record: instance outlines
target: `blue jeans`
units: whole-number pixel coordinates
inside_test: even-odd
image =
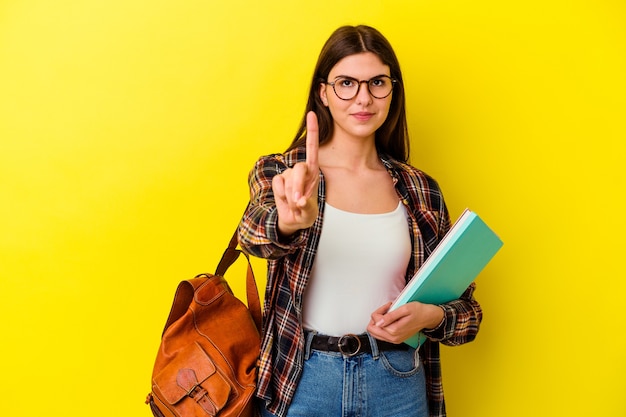
[[[289,417],[428,417],[428,408],[424,372],[417,351],[411,348],[378,352],[375,342],[371,336],[372,354],[366,353],[348,357],[336,352],[324,352],[310,349],[310,342],[313,334],[308,334],[305,349],[305,358],[303,374],[288,412]],[[261,417],[274,417],[261,406]]]

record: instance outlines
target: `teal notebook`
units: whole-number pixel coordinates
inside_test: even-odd
[[[392,304],[390,311],[410,301],[417,301],[430,304],[442,304],[459,298],[498,251],[504,243],[499,238],[476,213],[466,209]],[[416,349],[427,339],[423,333],[419,333],[404,342]]]

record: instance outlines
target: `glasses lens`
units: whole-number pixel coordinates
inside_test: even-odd
[[[356,96],[357,92],[359,88],[359,84],[357,80],[349,78],[342,78],[344,77],[336,79],[333,86],[334,90],[338,97],[344,100],[349,100]]]
[[[390,77],[385,76],[381,76],[372,79],[368,81],[368,87],[370,92],[373,97],[378,98],[384,98],[388,96],[391,92],[393,87],[393,83]]]

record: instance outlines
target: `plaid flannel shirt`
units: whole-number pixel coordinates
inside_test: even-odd
[[[239,244],[246,253],[269,260],[265,301],[257,396],[266,401],[268,410],[280,417],[285,417],[303,369],[304,343],[302,324],[302,302],[321,233],[325,200],[325,183],[321,171],[318,192],[319,215],[312,227],[300,231],[286,240],[279,237],[277,225],[278,217],[271,184],[273,177],[299,162],[305,162],[305,148],[297,148],[285,154],[275,154],[260,158],[249,174],[250,204],[239,224]],[[439,188],[435,180],[416,168],[381,155],[381,160],[392,177],[399,197],[407,209],[412,245],[412,255],[406,274],[407,281],[431,253],[450,227],[449,215]],[[474,340],[482,318],[482,310],[473,296],[475,284],[471,285],[459,299],[440,306],[445,310],[445,318],[437,328],[424,332],[429,338],[419,350],[425,368],[430,417],[446,417],[439,352],[439,342],[448,345],[458,345]]]

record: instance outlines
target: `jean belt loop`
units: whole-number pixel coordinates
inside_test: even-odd
[[[305,351],[304,360],[308,360],[310,358],[311,350],[311,346],[313,338],[317,333],[318,332],[313,331],[309,331],[305,330],[304,332],[305,342]]]
[[[375,338],[368,332],[369,333],[366,333],[369,339],[372,353],[372,357],[374,360],[378,360],[380,352],[379,351],[377,342]]]

